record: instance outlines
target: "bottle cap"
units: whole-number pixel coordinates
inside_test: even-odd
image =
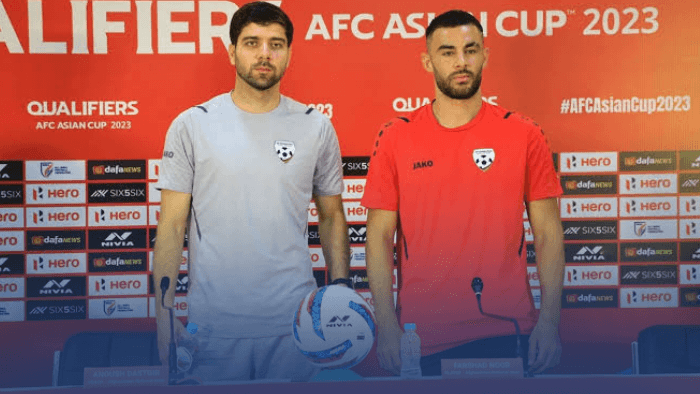
[[[404,329],[405,331],[412,330],[416,331],[416,324],[414,323],[405,323],[404,325]]]
[[[197,324],[192,322],[188,322],[186,329],[189,334],[192,335],[196,334],[197,330],[198,330],[198,326]]]

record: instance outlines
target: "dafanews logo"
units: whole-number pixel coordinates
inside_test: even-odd
[[[370,156],[356,156],[354,157],[343,157],[342,160],[343,176],[366,176],[368,172],[369,166]]]
[[[80,299],[78,300],[28,300],[26,306],[26,320],[30,321],[53,320],[77,320],[86,318],[86,299]]]
[[[120,272],[143,271],[147,270],[147,252],[124,252],[122,253],[91,253],[88,255],[89,267],[89,272]]]
[[[700,242],[680,242],[680,261],[700,261]]]
[[[700,150],[693,151],[680,151],[680,170],[700,170]]]
[[[93,250],[116,249],[146,249],[146,228],[129,228],[127,229],[88,230],[88,241],[89,249]]]
[[[88,185],[88,203],[144,203],[147,201],[146,196],[146,183],[92,183]]]
[[[617,176],[613,175],[570,175],[568,176],[561,176],[560,181],[565,195],[612,195],[617,194],[618,190]]]
[[[674,308],[679,306],[678,297],[679,289],[676,287],[666,287],[650,288],[624,288],[620,289],[620,308]]]
[[[615,289],[563,289],[562,294],[562,308],[617,308],[619,300],[618,297],[618,291]]]
[[[678,201],[676,197],[620,197],[620,217],[649,217],[672,216],[678,216]]]
[[[146,160],[123,160],[121,161],[88,161],[88,180],[139,179],[146,179]]]
[[[678,238],[678,223],[676,219],[668,220],[653,220],[620,220],[620,240],[637,240],[639,239],[645,240],[675,239]]]
[[[620,194],[672,194],[678,192],[678,182],[675,174],[636,174],[634,175],[620,175]]]
[[[65,297],[86,296],[86,283],[85,276],[53,276],[51,277],[31,277],[27,278],[27,297]]]
[[[604,172],[617,172],[618,167],[617,162],[618,159],[617,152],[580,152],[576,153],[560,153],[560,163],[559,170],[562,174],[573,173]]]
[[[696,173],[680,173],[679,176],[679,193],[700,193],[700,174]]]
[[[562,198],[560,201],[560,213],[562,218],[597,218],[601,217],[606,218],[613,217],[617,217],[618,213],[618,199],[610,197],[612,198]]]
[[[618,273],[617,266],[590,266],[569,266],[565,267],[565,275],[564,286],[618,286]]]
[[[621,243],[620,248],[620,262],[667,262],[678,261],[678,250],[675,242],[661,242],[659,243]]]
[[[79,160],[71,161],[25,161],[25,168],[26,180],[31,181],[81,181],[85,180],[85,161]]]
[[[700,264],[683,264],[679,267],[680,277],[680,284],[687,285],[700,284]]]
[[[21,275],[25,273],[24,266],[25,266],[24,255],[22,254],[0,254],[0,277],[4,276],[13,275]]]
[[[86,273],[86,253],[55,253],[53,254],[27,254],[27,274],[55,274],[78,273]]]
[[[0,161],[0,183],[5,182],[21,181],[24,180],[23,165],[23,161]]]
[[[563,221],[564,236],[566,240],[616,240],[618,231],[618,221]]]
[[[629,172],[634,171],[672,171],[676,169],[676,155],[675,151],[665,151],[659,152],[644,151],[640,152],[620,152],[619,157],[619,165],[620,171],[625,171]]]
[[[85,238],[85,230],[76,230],[54,231],[44,230],[46,231],[27,231],[27,244],[26,246],[28,251],[66,250],[84,250],[86,245]]]
[[[617,244],[613,243],[588,243],[584,244],[565,244],[565,259],[567,263],[613,263],[618,261],[618,251]]]
[[[681,294],[681,307],[696,307],[700,306],[700,287],[696,287],[692,288],[680,288]]]
[[[355,289],[369,289],[369,282],[366,269],[351,269],[350,272],[349,277],[352,281]]]
[[[678,269],[676,265],[621,265],[620,270],[620,285],[665,285],[678,284]]]
[[[89,300],[89,319],[109,319],[132,318],[144,318],[148,317],[148,299],[140,297],[138,298],[122,298],[104,299],[102,298]]]
[[[58,205],[71,204],[85,204],[86,200],[85,193],[85,184],[75,183],[49,184],[27,184],[26,187],[27,204],[54,204]]]
[[[19,205],[23,203],[24,199],[22,185],[14,184],[8,185],[0,185],[0,205]]]

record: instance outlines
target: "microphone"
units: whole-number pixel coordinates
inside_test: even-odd
[[[169,371],[169,383],[170,385],[174,384],[178,377],[177,356],[176,344],[174,332],[174,324],[173,307],[166,307],[164,303],[166,293],[170,284],[170,277],[164,276],[160,283],[161,295],[162,295],[161,299],[162,307],[169,310],[170,330],[170,337],[168,361]]]
[[[480,277],[475,277],[472,281],[471,286],[474,292],[476,297],[479,310],[482,315],[488,317],[500,320],[509,321],[513,323],[515,327],[516,335],[516,354],[517,358],[524,360],[522,352],[521,344],[520,339],[520,330],[519,325],[516,319],[492,314],[484,312],[482,308],[481,301],[481,294],[483,290],[483,281]],[[526,372],[526,377],[532,376],[529,372]]]

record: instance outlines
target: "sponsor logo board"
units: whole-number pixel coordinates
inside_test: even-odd
[[[88,184],[88,203],[92,204],[97,203],[145,203],[147,199],[146,196],[146,183],[130,182],[132,183],[94,183]]]
[[[187,271],[188,269],[188,259],[189,253],[187,250],[183,250],[182,253],[182,258],[181,263],[179,269],[179,271]],[[148,270],[153,272],[154,260],[154,254],[153,250],[148,252],[149,260],[149,266]]]
[[[700,195],[696,195],[694,196],[683,196],[679,197],[680,213],[681,216],[700,216]]]
[[[700,261],[700,242],[680,242],[680,261]]]
[[[26,270],[28,274],[55,274],[78,273],[86,273],[86,253],[45,253],[43,254],[27,254],[26,260]]]
[[[574,153],[560,153],[559,157],[560,161],[559,170],[561,174],[574,173],[618,172],[618,157],[617,152],[576,152]]]
[[[612,195],[617,194],[618,190],[617,181],[617,176],[613,175],[562,175],[560,178],[561,185],[565,195]]]
[[[566,266],[565,271],[564,286],[617,286],[619,282],[618,279],[618,270],[617,266],[607,265],[609,266],[601,265],[596,266],[594,265],[582,265],[578,266]]]
[[[696,150],[692,151],[680,151],[680,170],[700,170],[700,150]]]
[[[26,320],[30,321],[53,320],[77,320],[86,318],[86,299],[75,299],[73,300],[28,300],[26,304]]]
[[[115,226],[147,226],[147,210],[145,205],[140,206],[132,205],[127,206],[92,206],[88,207],[88,226],[92,227]]]
[[[161,191],[156,188],[156,184],[155,182],[152,182],[148,183],[148,202],[151,203],[160,203],[161,201]]]
[[[679,193],[700,193],[700,173],[680,173],[679,176]]]
[[[81,181],[85,180],[85,161],[79,160],[73,160],[69,161],[25,161],[25,170],[26,180],[31,181]]]
[[[152,160],[148,160],[148,179],[151,180],[158,180],[160,175],[161,169],[161,165],[162,163],[160,159],[150,159]]]
[[[25,296],[25,283],[24,278],[11,277],[13,278],[0,278],[0,299],[13,298],[21,298]]]
[[[366,183],[366,179],[344,179],[344,189],[342,193],[342,199],[361,199],[363,196],[364,190]]]
[[[532,229],[530,224],[529,221],[524,221],[523,228],[524,233],[525,237],[525,241],[530,242],[534,242],[534,237]]]
[[[27,277],[27,297],[37,298],[48,297],[73,297],[86,295],[86,285],[85,276],[55,276],[43,277]]]
[[[24,227],[24,208],[0,208],[0,228],[20,228]]]
[[[147,275],[143,274],[141,275],[111,275],[99,276],[93,275],[89,276],[89,296],[95,296],[131,295],[146,295],[148,290]]]
[[[85,227],[86,219],[86,212],[85,207],[48,207],[34,208],[30,207],[26,208],[27,220],[26,224],[28,228],[47,228],[58,227],[62,228],[79,227]]]
[[[160,205],[149,205],[149,218],[148,222],[150,226],[157,226],[160,216]]]
[[[348,227],[349,240],[351,244],[364,244],[366,241],[366,224],[349,224]],[[309,231],[311,231],[311,226],[309,226]],[[311,234],[309,234],[309,239],[311,239]]]
[[[678,201],[676,197],[620,197],[620,217],[653,217],[674,216],[678,216]]]
[[[0,252],[7,252],[24,251],[24,243],[25,235],[23,231],[0,231]]]
[[[565,261],[568,263],[613,263],[618,261],[618,251],[617,244],[613,243],[583,243],[579,244],[565,244]]]
[[[112,161],[88,161],[87,163],[89,180],[99,180],[146,179],[146,160],[114,160]]]
[[[25,306],[24,301],[0,301],[0,322],[16,322],[25,320]]]
[[[619,170],[622,172],[645,171],[672,171],[676,169],[676,151],[642,151],[638,152],[619,152]]]
[[[49,184],[43,183],[33,184],[26,184],[26,202],[28,205],[49,204],[53,205],[74,204],[86,204],[86,188],[85,184],[79,183],[67,183]]]
[[[700,306],[700,287],[695,287],[691,288],[681,288],[680,291],[681,292],[680,299],[680,303],[682,307],[696,307]]]
[[[147,256],[146,252],[124,252],[120,253],[91,253],[88,255],[89,267],[89,272],[121,272],[146,271],[147,267]]]
[[[526,244],[527,263],[530,264],[536,264],[536,254],[535,249],[533,244]]]
[[[89,249],[94,250],[117,249],[146,249],[146,228],[124,228],[120,229],[88,230],[88,241]]]
[[[679,303],[678,294],[680,290],[676,287],[647,287],[643,288],[620,288],[620,308],[673,308],[678,307]]]
[[[24,266],[25,260],[23,254],[0,254],[0,277],[5,276],[17,275],[21,275],[25,273]]]
[[[655,242],[653,243],[621,243],[620,248],[620,262],[665,262],[678,261],[678,249],[675,242]]]
[[[618,235],[618,221],[595,220],[597,221],[562,221],[565,240],[616,240]]]
[[[680,227],[680,239],[700,239],[700,219],[681,219],[679,229]]]
[[[681,264],[679,268],[680,284],[687,285],[700,284],[700,264]]]
[[[366,176],[368,172],[369,166],[370,156],[357,156],[355,157],[342,157],[343,176]]]
[[[529,284],[532,287],[538,287],[540,286],[539,275],[537,269],[537,267],[528,266],[527,269],[527,273]]]
[[[620,194],[673,194],[678,192],[678,184],[676,174],[622,174],[619,176],[620,188]]]
[[[5,182],[21,181],[24,180],[23,167],[23,161],[0,161],[0,183]]]
[[[650,219],[646,220],[620,220],[620,240],[649,240],[672,239],[678,238],[678,233],[677,220],[659,220]]]
[[[22,185],[16,184],[0,184],[0,205],[21,205],[24,201],[24,196],[23,189]]]
[[[369,289],[369,282],[366,269],[350,269],[349,278],[353,281],[353,285],[355,289]]]
[[[189,286],[189,277],[187,273],[180,272],[178,276],[175,286],[175,294],[186,294]],[[148,277],[149,283],[149,294],[155,294],[155,289],[153,281],[153,276],[151,273]]]
[[[604,198],[560,198],[560,212],[561,218],[609,218],[618,216],[618,199],[612,197]]]
[[[80,250],[85,249],[85,230],[42,230],[40,231],[27,231],[26,246],[28,251],[70,250]]]
[[[592,288],[590,289],[563,289],[562,294],[562,308],[618,308],[618,289],[600,289]]]
[[[176,317],[188,316],[188,305],[186,296],[176,296],[173,303],[174,313]],[[156,317],[156,297],[149,297],[149,317]]]
[[[313,271],[312,272],[317,284],[317,287],[322,287],[326,285],[327,284],[326,279],[326,270],[324,269],[313,269]]]
[[[148,317],[147,305],[149,301],[145,298],[100,298],[98,299],[89,299],[89,319],[109,319],[132,318],[144,318]]]
[[[678,267],[675,265],[620,265],[620,284],[625,285],[663,285],[678,284]]]

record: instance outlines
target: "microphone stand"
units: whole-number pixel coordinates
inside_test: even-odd
[[[169,385],[175,385],[179,377],[177,363],[177,351],[174,330],[174,319],[173,308],[166,307],[164,303],[165,294],[169,287],[170,279],[166,276],[164,276],[161,281],[160,286],[162,294],[161,300],[162,308],[169,310],[170,332],[170,338],[168,359],[169,373],[169,377],[168,379]]]

